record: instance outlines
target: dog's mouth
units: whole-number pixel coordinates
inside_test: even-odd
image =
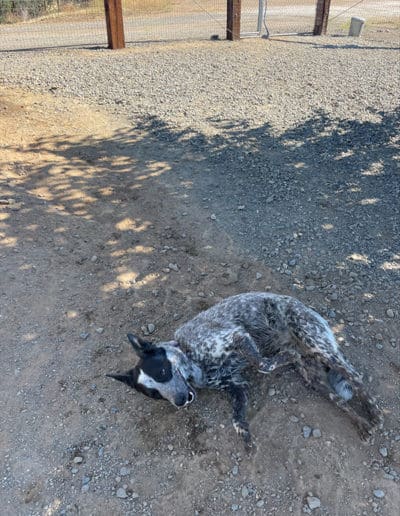
[[[194,391],[189,391],[188,395],[188,399],[187,404],[191,404],[195,399],[195,395]]]

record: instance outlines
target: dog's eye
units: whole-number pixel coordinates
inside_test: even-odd
[[[167,372],[165,368],[161,369],[161,373],[160,371],[161,376],[164,376],[162,377],[166,376]]]

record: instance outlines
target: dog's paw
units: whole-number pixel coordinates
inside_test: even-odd
[[[258,372],[263,373],[261,374],[266,374],[270,373],[276,369],[276,366],[272,361],[268,360],[264,359],[266,360],[261,360],[258,365]]]
[[[374,433],[375,433],[376,427],[372,426],[370,423],[366,422],[358,422],[356,426],[361,440],[365,443],[370,443]]]
[[[246,422],[234,421],[233,422],[233,426],[237,434],[242,437],[243,440],[246,447],[247,448],[252,448],[252,440],[251,435],[249,430],[249,426]]]

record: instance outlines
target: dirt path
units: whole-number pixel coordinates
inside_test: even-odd
[[[362,445],[349,421],[331,405],[309,392],[293,374],[263,382],[253,395],[251,425],[258,447],[253,457],[246,456],[230,425],[230,408],[223,396],[203,392],[191,410],[176,412],[162,403],[153,403],[105,379],[104,373],[121,369],[134,362],[124,337],[125,333],[155,324],[154,339],[169,338],[176,325],[223,297],[241,291],[270,288],[280,292],[293,293],[260,262],[242,258],[205,210],[197,209],[184,178],[168,189],[161,179],[171,166],[169,142],[152,143],[151,154],[143,132],[135,131],[125,121],[74,101],[3,89],[0,104],[1,185],[0,196],[1,323],[0,336],[2,342],[0,368],[2,399],[0,461],[2,496],[1,515],[122,514],[186,515],[193,514],[302,514],[308,492],[320,498],[322,507],[313,513],[345,516],[377,513],[394,516],[399,503],[400,436],[398,432],[398,324],[388,321],[393,347],[384,337],[374,371],[361,349],[351,349],[352,360],[370,375],[371,389],[378,394],[386,413],[386,425],[373,446]],[[319,428],[322,436],[304,439],[302,427]],[[373,490],[383,490],[384,498],[374,497]],[[367,324],[380,325],[378,318],[368,319]]]

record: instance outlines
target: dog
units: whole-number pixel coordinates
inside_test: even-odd
[[[128,339],[140,360],[134,368],[122,374],[107,374],[151,398],[167,400],[177,408],[189,406],[196,398],[196,388],[209,388],[227,391],[231,399],[233,411],[233,426],[247,446],[251,447],[252,440],[246,416],[248,382],[255,378],[255,373],[270,374],[285,366],[292,366],[300,373],[307,385],[319,391],[348,414],[357,428],[362,439],[366,440],[382,421],[381,413],[373,398],[367,394],[360,375],[343,355],[327,322],[317,313],[293,297],[261,292],[250,292],[229,297],[198,315],[177,329],[174,340],[155,344],[128,333]]]

